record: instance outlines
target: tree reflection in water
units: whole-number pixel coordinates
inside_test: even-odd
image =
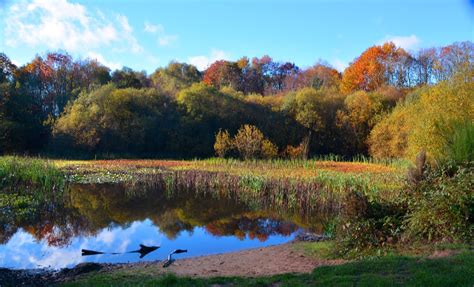
[[[280,207],[266,205],[265,200],[258,202],[242,202],[229,195],[221,195],[211,192],[198,193],[182,190],[168,193],[144,183],[120,184],[71,184],[64,194],[64,200],[57,202],[42,202],[27,210],[13,211],[2,210],[0,220],[0,243],[5,244],[20,227],[38,240],[45,240],[49,246],[67,246],[74,236],[93,236],[105,228],[116,226],[126,227],[135,221],[151,220],[156,227],[170,239],[174,239],[183,231],[192,232],[195,227],[202,227],[209,233],[215,236],[232,236],[242,239],[249,238],[264,241],[271,235],[290,235],[300,228],[310,229],[316,232],[322,232],[323,223],[328,216],[309,214],[303,210],[285,210]]]

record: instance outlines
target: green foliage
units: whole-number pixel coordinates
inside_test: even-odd
[[[9,156],[7,157],[0,157],[0,189],[10,189],[17,190],[30,189],[37,190],[48,193],[61,190],[65,183],[65,179],[63,173],[53,166],[48,161],[39,159],[14,157]]]
[[[91,150],[122,151],[143,153],[166,149],[170,132],[176,122],[176,111],[167,97],[152,89],[117,89],[111,84],[102,87],[90,93],[82,93],[79,98],[75,101],[57,121],[54,127],[54,133],[58,140],[71,140],[75,147]],[[167,125],[161,125],[164,121]]]
[[[352,192],[347,194],[339,221],[339,225],[335,233],[336,242],[335,251],[339,256],[354,257],[360,257],[369,254],[375,250],[380,250],[396,243],[402,232],[402,221],[404,213],[404,209],[399,205],[394,203],[371,200],[363,194],[358,192]]]
[[[447,161],[454,164],[459,165],[465,165],[474,162],[474,121],[464,121],[462,122],[455,122],[449,125],[451,131],[446,131],[444,134],[444,138],[446,142],[445,153],[444,157],[439,160],[443,161]]]
[[[358,91],[347,96],[344,101],[344,108],[337,112],[337,123],[347,134],[351,136],[353,149],[359,153],[367,154],[367,146],[366,141],[369,134],[383,110],[382,98],[379,94],[373,93],[368,93],[364,91]]]
[[[425,178],[419,182],[409,186],[404,194],[403,199],[407,206],[406,227],[406,237],[413,240],[432,241],[458,241],[471,242],[474,231],[474,185],[473,181],[474,175],[474,170],[472,163],[464,167],[455,167],[455,173],[452,172],[453,167],[447,166],[443,166],[432,169],[425,172]]]
[[[200,82],[201,75],[197,68],[191,65],[184,63],[174,62],[170,62],[167,67],[157,69],[154,73],[150,75],[151,80],[154,86],[161,91],[171,96],[176,96],[180,90],[190,87],[194,83]]]

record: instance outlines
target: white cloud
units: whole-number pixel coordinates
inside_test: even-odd
[[[392,42],[398,47],[408,50],[412,49],[416,49],[419,45],[421,41],[416,35],[412,34],[413,35],[405,36],[397,36],[387,35],[385,38],[378,42],[378,44],[382,44],[386,42]]]
[[[348,65],[348,63],[341,60],[337,58],[330,62],[333,67],[340,72],[343,72]]]
[[[218,60],[230,60],[230,54],[227,53],[221,50],[213,49],[212,48],[210,55],[206,56],[205,55],[189,57],[187,62],[197,67],[201,71],[206,69],[210,66],[209,65]]]
[[[87,55],[88,58],[97,60],[97,61],[101,63],[112,70],[115,70],[120,69],[124,66],[120,63],[116,62],[111,62],[106,60],[101,54],[94,52],[88,52]]]
[[[150,33],[154,34],[155,33],[163,32],[164,30],[164,29],[163,25],[159,24],[160,25],[154,25],[148,22],[145,22],[144,25],[144,31]]]
[[[171,44],[177,40],[177,35],[166,35],[159,37],[158,42],[160,46],[167,46]]]
[[[159,46],[168,46],[172,44],[177,41],[178,37],[177,35],[171,35],[166,33],[163,25],[160,24],[156,25],[152,24],[148,22],[144,22],[144,31],[148,33],[157,35],[159,37],[158,38],[157,42]]]
[[[29,0],[10,6],[5,21],[5,43],[12,48],[24,44],[31,47],[42,46],[52,49],[65,49],[71,52],[81,52],[114,44],[121,45],[135,53],[141,52],[142,49],[133,35],[133,30],[125,16],[117,15],[109,20],[102,12],[90,13],[85,6],[63,0]]]

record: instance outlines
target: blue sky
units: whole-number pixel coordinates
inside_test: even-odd
[[[76,57],[88,57],[95,58],[112,68],[127,66],[137,70],[145,70],[149,73],[173,60],[183,61],[195,64],[202,70],[210,63],[219,59],[235,60],[243,56],[253,57],[267,54],[279,61],[291,61],[302,67],[310,66],[320,59],[326,61],[338,69],[342,69],[369,46],[391,40],[400,46],[412,51],[420,48],[445,45],[458,41],[474,40],[474,0],[418,0],[382,1],[370,0],[358,1],[340,0],[288,1],[253,0],[172,1],[118,0],[92,1],[70,0],[26,0],[22,1],[0,0],[0,50],[6,53],[16,64],[23,65],[37,55],[49,51],[64,50]]]

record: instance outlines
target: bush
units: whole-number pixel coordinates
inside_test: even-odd
[[[452,132],[447,134],[446,141],[446,151],[445,160],[450,161],[458,165],[464,165],[470,162],[474,162],[474,125],[473,121],[463,121],[461,122],[455,122],[451,124]]]
[[[236,148],[244,159],[256,158],[260,156],[261,148],[264,137],[263,133],[256,127],[252,125],[243,125],[238,131],[234,139],[234,144]]]
[[[215,143],[214,145],[214,149],[218,157],[223,158],[229,155],[233,148],[233,142],[228,131],[226,130],[219,130],[219,131],[216,135]]]
[[[304,150],[304,146],[305,145],[301,144],[297,146],[288,145],[285,149],[283,153],[283,154],[286,158],[293,159],[302,159],[303,157]]]
[[[436,241],[465,241],[469,242],[473,239],[474,225],[474,188],[472,179],[474,178],[472,163],[467,166],[463,166],[456,167],[456,171],[452,174],[452,166],[446,165],[425,172],[425,178],[410,187],[405,194],[404,199],[407,205],[406,230],[405,239],[414,240],[419,240],[431,242]]]
[[[252,125],[243,125],[238,131],[233,140],[233,145],[237,150],[242,158],[246,159],[257,158],[272,158],[276,156],[278,152],[277,148],[272,142],[265,138],[262,132],[256,127]]]
[[[348,194],[344,202],[343,208],[336,231],[336,253],[347,257],[360,256],[371,250],[383,248],[396,243],[400,237],[402,230],[402,223],[404,212],[404,208],[400,205],[370,201],[368,197],[359,192],[354,191]]]
[[[262,155],[262,157],[268,159],[275,158],[278,154],[278,149],[275,144],[273,144],[270,140],[266,139],[264,140],[263,140],[261,149]]]
[[[387,157],[402,157],[413,159],[421,149],[426,150],[429,162],[446,156],[446,140],[452,134],[446,132],[451,130],[450,124],[454,122],[465,122],[473,124],[474,99],[472,95],[474,82],[463,80],[467,78],[472,78],[474,70],[460,75],[448,81],[439,82],[437,85],[421,88],[408,95],[406,101],[399,103],[393,111],[376,125],[372,131],[368,140],[370,147],[370,152],[372,156],[380,158]],[[467,143],[469,133],[460,132],[457,141],[463,140]],[[470,146],[466,144],[462,150],[466,151]]]

